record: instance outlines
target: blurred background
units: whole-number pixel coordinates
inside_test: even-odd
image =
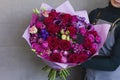
[[[48,80],[47,75],[48,74],[40,69],[44,66],[45,66],[44,62],[33,53],[27,43],[22,37],[22,35],[24,31],[28,25],[29,24],[33,8],[38,8],[38,10],[40,6],[43,2],[48,4],[55,8],[67,0],[0,0],[0,80]],[[70,0],[71,3],[74,9],[79,11],[80,10],[87,10],[88,12],[88,13],[92,10],[98,7],[103,7],[107,5],[108,4],[108,0]],[[82,80],[81,77],[83,75],[82,71],[83,72],[79,66],[70,69],[71,73],[71,77],[70,75],[67,80]],[[60,78],[56,79],[59,80],[59,79]]]

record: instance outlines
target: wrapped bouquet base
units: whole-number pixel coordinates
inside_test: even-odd
[[[88,16],[86,11],[74,11],[74,10],[68,0],[66,2],[59,6],[58,8],[54,9],[48,5],[44,3],[42,5],[40,9],[41,10],[33,9],[33,11],[32,18],[30,24],[25,31],[23,35],[23,36],[26,40],[30,46],[37,56],[41,58],[47,65],[42,69],[49,72],[48,78],[50,79],[48,80],[55,80],[56,76],[59,76],[61,79],[66,80],[67,76],[70,75],[68,70],[67,69],[71,67],[77,66],[91,58],[92,56],[96,55],[99,50],[103,45],[107,36],[110,26],[109,24],[91,25],[89,22]]]

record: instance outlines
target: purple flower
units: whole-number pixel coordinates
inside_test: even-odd
[[[42,43],[42,47],[47,48],[48,48],[48,42],[45,41]]]
[[[39,44],[43,43],[43,39],[41,38],[39,38],[38,41]]]
[[[45,53],[41,55],[43,56],[42,57],[48,60],[49,60],[49,54]]]
[[[85,17],[79,17],[79,19],[81,22],[85,22]]]
[[[30,39],[30,43],[36,43],[37,41],[37,37],[30,37],[29,41]]]
[[[79,48],[78,46],[79,51],[82,51],[83,49],[83,45],[79,45]]]
[[[42,24],[42,22],[37,21],[36,26],[37,28],[41,28]]]
[[[40,34],[43,40],[46,40],[48,36],[48,31],[47,33],[46,29],[42,29]]]
[[[78,20],[77,16],[73,16],[72,18],[72,22],[78,22]]]
[[[30,41],[30,43],[36,43],[37,41],[37,39],[38,35],[36,34],[31,34],[29,39]]]
[[[37,28],[41,29],[45,29],[47,27],[41,22],[37,21],[36,26]]]
[[[94,30],[94,28],[92,24],[88,24],[87,29],[90,31]]]
[[[31,37],[38,37],[38,35],[36,34],[31,34]]]
[[[38,15],[34,13],[32,15],[31,23],[30,21],[30,26],[33,26],[36,22],[38,18]]]
[[[37,43],[33,43],[32,46],[32,48],[36,50],[37,53],[39,53],[43,50],[42,49],[41,45]]]

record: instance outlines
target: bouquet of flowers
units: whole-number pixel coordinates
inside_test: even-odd
[[[62,5],[55,9],[52,8],[46,4],[42,4],[40,10],[34,9],[33,10],[32,18],[30,24],[27,28],[23,35],[24,39],[25,38],[32,49],[32,51],[34,51],[36,55],[46,62],[47,66],[46,65],[43,69],[50,72],[48,76],[50,80],[55,80],[56,76],[61,76],[59,77],[65,80],[69,74],[67,68],[72,67],[73,67],[82,63],[89,59],[93,56],[96,55],[97,51],[100,49],[104,42],[106,38],[107,33],[109,29],[109,28],[104,27],[106,26],[106,24],[102,25],[99,25],[99,27],[95,27],[95,26],[90,24],[88,18],[85,12],[82,11],[82,15],[79,11],[79,13],[74,11],[74,10],[70,4],[69,1],[64,2]],[[104,36],[102,35],[100,34],[104,34]],[[85,13],[84,16],[83,13],[84,13]],[[102,33],[101,32],[102,29]]]

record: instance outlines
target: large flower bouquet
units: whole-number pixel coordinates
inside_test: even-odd
[[[92,56],[96,55],[97,51],[100,49],[104,42],[108,31],[109,29],[104,26],[106,25],[99,25],[99,29],[95,28],[93,25],[89,24],[89,22],[88,18],[85,14],[83,15],[77,15],[68,1],[67,1],[56,9],[53,9],[49,6],[45,4],[42,5],[40,9],[41,10],[33,9],[33,11],[32,18],[30,24],[26,30],[23,36],[28,42],[32,49],[36,54],[39,57],[47,63],[47,67],[46,65],[43,69],[49,71],[49,75],[48,76],[50,80],[55,80],[55,77],[58,76],[63,79],[66,80],[66,78],[69,74],[67,68],[75,66],[80,64],[91,58]],[[101,34],[104,34],[104,36],[102,35],[101,37]],[[64,9],[64,8],[68,8],[69,9]],[[102,30],[102,33],[99,31]],[[64,6],[68,5],[67,6],[67,7]]]

